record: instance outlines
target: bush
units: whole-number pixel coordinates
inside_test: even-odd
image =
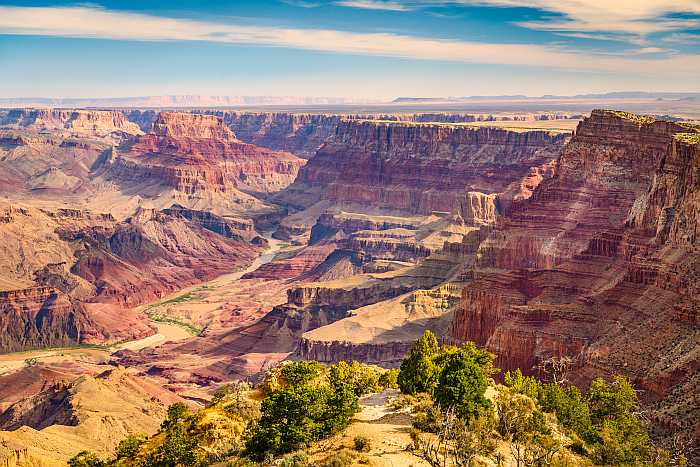
[[[191,415],[189,408],[183,403],[177,402],[168,407],[168,411],[167,418],[161,424],[161,429],[165,430],[183,421]]]
[[[390,369],[381,374],[379,378],[379,384],[382,388],[387,389],[397,389],[399,388],[398,384],[398,380],[399,370],[395,369]]]
[[[354,462],[358,455],[354,452],[347,450],[343,450],[330,456],[323,461],[318,465],[321,467],[347,467],[352,466]]]
[[[294,453],[289,455],[284,458],[280,464],[280,467],[305,467],[309,465],[308,458],[306,454],[302,452],[297,452],[299,453]]]
[[[492,363],[494,356],[486,351],[478,348],[472,343],[467,343],[463,347],[446,349],[436,359],[436,363],[440,370],[436,386],[434,390],[434,398],[437,403],[444,408],[454,408],[458,415],[469,418],[478,414],[479,410],[490,407],[490,403],[485,397],[485,392],[488,386],[490,374],[494,372]]]
[[[329,372],[330,385],[337,386],[345,384],[351,387],[353,391],[358,397],[372,392],[378,392],[381,388],[379,382],[379,369],[354,361],[350,362],[342,361],[331,366]]]
[[[68,465],[71,467],[101,467],[105,465],[105,462],[98,458],[97,455],[90,451],[82,451],[68,461]]]
[[[146,441],[148,437],[144,434],[136,434],[134,435],[130,435],[121,441],[118,445],[115,452],[117,459],[127,458],[131,458],[138,454],[140,448]]]
[[[625,465],[636,465],[647,459],[650,453],[649,439],[644,423],[633,414],[638,408],[638,399],[636,393],[627,379],[617,374],[609,385],[602,378],[593,379],[587,396],[591,415],[591,421],[595,430],[593,437],[593,461],[600,464]]]
[[[398,385],[402,393],[407,394],[415,394],[421,392],[432,393],[436,383],[437,369],[432,359],[439,353],[438,341],[433,333],[429,331],[425,331],[424,333],[412,347],[408,355],[402,362],[397,380]]]
[[[160,447],[147,458],[146,465],[154,467],[159,466],[186,466],[195,465],[197,459],[194,452],[197,447],[197,443],[195,439],[188,434],[183,426],[177,425],[168,430],[165,441]]]
[[[370,441],[367,437],[362,436],[358,436],[353,439],[354,445],[354,449],[359,452],[366,452],[370,451],[371,448]]]
[[[296,387],[307,384],[322,374],[324,370],[324,366],[317,362],[313,361],[293,361],[282,366],[281,370],[281,374],[289,387]]]
[[[358,409],[357,397],[349,386],[342,385],[335,387],[317,387],[301,386],[275,391],[267,396],[262,404],[260,421],[254,426],[250,439],[246,443],[246,448],[252,457],[260,459],[267,453],[278,454],[293,451],[326,437],[347,425],[351,417]]]

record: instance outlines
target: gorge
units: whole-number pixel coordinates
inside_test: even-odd
[[[220,385],[239,379],[254,380],[283,359],[304,359],[330,363],[350,359],[395,368],[416,339],[428,328],[445,343],[473,342],[496,354],[496,367],[538,375],[549,358],[570,358],[569,379],[583,388],[596,376],[627,375],[641,394],[645,410],[659,438],[683,429],[700,439],[700,405],[696,399],[700,376],[700,126],[609,110],[593,110],[574,130],[474,125],[482,116],[449,113],[321,114],[196,109],[191,111],[14,109],[0,113],[0,328],[0,351],[6,353],[56,347],[117,344],[154,335],[154,318],[195,331],[192,337],[137,349],[121,348],[84,361],[34,362],[17,371],[0,369],[0,439],[12,441],[0,450],[0,465],[21,465],[7,459],[42,459],[41,436],[55,432],[33,419],[31,410],[54,410],[61,421],[81,411],[69,403],[47,409],[45,399],[74,401],[84,391],[136,391],[117,420],[148,406],[153,417],[163,415],[162,401],[201,405]],[[499,116],[504,121],[545,121],[556,118],[556,113]],[[35,383],[25,392],[6,390],[21,373]],[[157,426],[147,416],[124,428],[154,431]],[[112,450],[118,439],[85,444],[103,453]],[[35,430],[23,438],[16,431],[24,424]],[[81,373],[91,376],[76,384],[71,380]],[[63,452],[56,458],[63,462],[75,453]]]

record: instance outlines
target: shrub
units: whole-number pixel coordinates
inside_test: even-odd
[[[387,389],[397,389],[399,388],[398,384],[398,380],[399,370],[395,369],[391,369],[382,373],[379,378],[379,384],[382,388]]]
[[[293,361],[282,366],[281,373],[288,386],[295,387],[307,384],[314,379],[320,376],[324,370],[324,366],[319,363],[314,361]]]
[[[349,362],[343,361],[331,366],[329,372],[330,385],[337,386],[344,384],[349,385],[357,396],[361,396],[373,392],[379,391],[381,388],[379,382],[379,371],[375,368],[356,361]]]
[[[320,463],[319,464],[320,467],[348,467],[352,465],[358,456],[355,452],[344,449],[330,456]]]
[[[187,466],[194,465],[197,460],[194,452],[197,447],[197,443],[194,437],[189,436],[184,427],[180,425],[176,425],[168,430],[164,443],[146,459],[146,465],[151,466]]]
[[[490,407],[490,403],[485,397],[485,392],[488,386],[488,378],[493,371],[493,355],[484,350],[478,348],[472,343],[467,343],[463,347],[445,349],[441,355],[435,360],[440,369],[437,384],[434,390],[434,400],[441,406],[445,408],[454,408],[459,415],[467,418],[478,414],[480,409]]]
[[[354,449],[359,452],[368,452],[371,448],[370,442],[369,438],[362,436],[356,436],[353,441],[354,445]]]
[[[166,420],[163,421],[161,425],[161,429],[165,430],[183,421],[191,414],[189,409],[184,403],[178,402],[169,406]]]
[[[345,384],[335,387],[318,387],[300,386],[275,391],[267,396],[262,404],[260,421],[253,428],[251,437],[246,443],[246,448],[253,457],[260,459],[267,453],[276,454],[290,452],[305,446],[312,442],[326,437],[347,425],[351,417],[358,409],[357,398],[351,388]]]
[[[146,434],[133,434],[128,436],[119,443],[117,447],[115,452],[117,459],[127,458],[131,458],[135,456],[139,451],[140,447],[146,442],[147,438]]]
[[[105,465],[105,462],[98,458],[97,455],[90,451],[82,451],[68,461],[68,465],[71,467],[101,467]]]
[[[425,392],[432,393],[436,382],[437,370],[433,358],[439,353],[439,346],[435,335],[431,332],[426,330],[422,336],[416,342],[412,347],[408,355],[402,362],[397,380],[398,385],[402,393],[409,394],[415,394],[421,392]]]
[[[650,452],[649,439],[644,423],[633,414],[638,407],[638,399],[636,393],[627,379],[617,374],[609,385],[602,378],[593,379],[587,396],[591,415],[591,421],[595,430],[593,437],[593,460],[597,463],[619,465],[635,465],[647,459]]]
[[[309,465],[308,458],[306,454],[302,452],[297,452],[299,453],[294,453],[289,455],[284,458],[280,464],[280,467],[304,467]]]

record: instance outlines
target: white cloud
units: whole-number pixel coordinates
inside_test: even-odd
[[[521,7],[532,8],[552,14],[551,17],[538,21],[525,21],[518,24],[524,27],[541,30],[581,32],[604,32],[631,35],[645,35],[657,32],[677,31],[686,28],[695,28],[700,26],[698,19],[680,19],[672,17],[679,14],[700,15],[700,0],[515,0],[393,0],[393,2],[408,8],[412,8],[451,5],[471,5],[501,7]],[[365,0],[371,2],[377,0]]]
[[[336,5],[341,6],[355,8],[374,10],[397,11],[411,11],[413,8],[401,3],[397,1],[366,0],[341,0],[335,2]]]
[[[691,74],[700,68],[700,56],[678,54],[662,58],[635,59],[574,52],[555,47],[525,44],[503,44],[437,39],[386,33],[363,33],[318,29],[300,29],[228,24],[114,11],[88,7],[18,7],[0,6],[0,34],[15,34],[144,41],[203,41],[223,43],[249,44],[351,54],[484,64],[519,65],[551,68],[632,73],[670,73]]]

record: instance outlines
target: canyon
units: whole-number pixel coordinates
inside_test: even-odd
[[[498,368],[545,376],[543,366],[550,358],[571,358],[568,379],[583,387],[595,376],[628,375],[639,390],[656,437],[684,430],[700,438],[700,409],[694,389],[700,385],[700,256],[700,126],[609,110],[594,110],[586,116],[541,112],[495,116],[462,113],[335,114],[196,109],[190,111],[15,109],[0,113],[0,328],[0,353],[56,347],[99,345],[110,349],[59,363],[39,360],[0,376],[0,438],[7,440],[0,454],[0,465],[21,465],[19,457],[48,458],[37,439],[86,439],[83,445],[105,453],[117,440],[99,444],[84,432],[95,422],[79,411],[81,393],[120,391],[132,396],[113,420],[122,420],[152,397],[160,400],[132,425],[120,425],[119,435],[138,429],[154,432],[164,401],[181,400],[198,407],[222,384],[239,379],[251,380],[284,359],[312,359],[327,363],[353,359],[395,368],[422,331],[430,328],[444,344],[472,341],[494,353]],[[152,345],[118,347],[119,343],[149,339],[160,322],[182,327],[193,335]],[[548,124],[570,116],[580,121],[573,132]],[[9,389],[11,377],[32,380],[22,395]],[[51,423],[38,421],[41,413],[51,413]],[[525,121],[523,128],[504,124]]]

